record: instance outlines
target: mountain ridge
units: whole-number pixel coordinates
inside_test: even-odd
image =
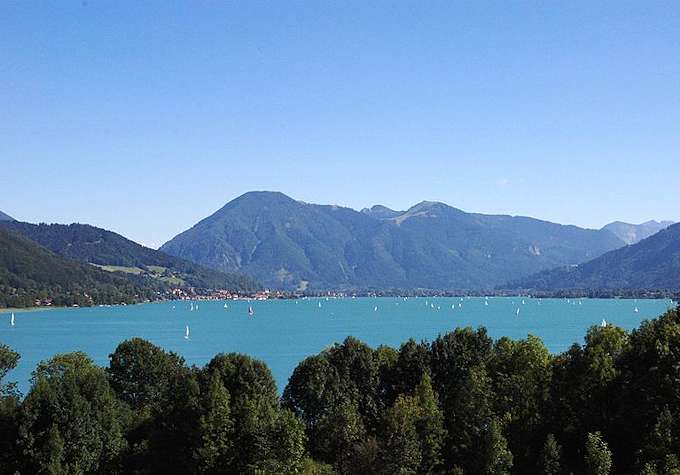
[[[125,276],[100,270],[92,266],[61,257],[18,232],[3,226],[0,230],[0,307],[30,307],[35,305],[37,300],[47,301],[54,306],[131,303],[140,302],[146,299],[154,298],[161,287],[152,281],[145,281],[135,276]]]
[[[521,277],[559,265],[583,262],[625,244],[610,231],[584,229],[525,217],[499,216],[468,213],[440,202],[424,201],[401,213],[380,205],[359,211],[339,206],[304,203],[279,192],[259,191],[244,193],[161,246],[160,250],[222,271],[241,271],[252,275],[265,285],[290,289],[303,287],[347,289],[354,288],[454,288],[458,289],[489,288],[506,281],[508,276]]]
[[[255,282],[243,276],[222,273],[141,245],[114,232],[86,224],[74,223],[68,225],[60,224],[36,224],[14,221],[0,223],[0,228],[12,229],[62,257],[74,261],[95,265],[105,270],[133,273],[149,276],[154,276],[169,285],[186,286],[205,289],[223,289],[248,291],[260,288]]]
[[[633,224],[620,221],[615,221],[606,225],[602,229],[608,230],[614,234],[627,244],[634,244],[646,238],[651,236],[673,224],[673,221],[662,221],[650,220],[640,224]]]
[[[577,266],[564,267],[543,271],[510,284],[506,287],[513,288],[544,290],[591,289],[680,289],[680,223],[670,226],[636,243],[608,252],[597,258]]]

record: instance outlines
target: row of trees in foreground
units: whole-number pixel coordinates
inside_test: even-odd
[[[118,345],[107,368],[98,367],[83,353],[60,354],[36,367],[29,393],[20,397],[15,385],[6,381],[8,371],[16,365],[20,356],[6,346],[0,347],[0,474],[239,474],[243,473],[368,474],[444,473],[449,474],[680,474],[680,311],[673,310],[629,333],[613,325],[590,328],[582,345],[575,344],[563,354],[551,355],[538,338],[492,340],[484,329],[459,328],[429,343],[410,340],[397,349],[383,346],[374,349],[351,337],[299,363],[280,399],[271,373],[264,363],[240,354],[218,354],[204,368],[188,367],[181,357],[137,338]]]

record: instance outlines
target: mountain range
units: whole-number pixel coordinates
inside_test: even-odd
[[[298,201],[278,192],[249,192],[231,201],[219,210],[163,245],[161,251],[225,272],[240,272],[251,275],[266,286],[288,289],[415,288],[450,289],[486,289],[551,268],[582,263],[625,245],[624,241],[608,230],[594,230],[558,224],[527,217],[468,213],[440,202],[422,202],[404,211],[397,211],[378,205],[360,211],[338,206],[312,204]]]
[[[581,265],[566,267],[545,271],[516,282],[511,288],[518,288],[542,290],[577,289],[680,289],[680,224],[675,224],[637,243],[612,251]]]
[[[0,221],[14,221],[14,218],[0,211]]]
[[[0,228],[11,229],[62,257],[72,261],[76,261],[98,267],[102,270],[122,274],[133,275],[158,280],[162,285],[182,287],[194,287],[204,289],[227,289],[243,291],[256,290],[259,286],[255,281],[242,275],[228,274],[193,263],[138,244],[116,233],[89,225],[79,224],[34,224],[15,221],[2,221]]]
[[[675,223],[671,221],[662,221],[660,222],[653,220],[636,225],[619,221],[612,222],[603,227],[603,229],[608,230],[614,234],[620,239],[628,245],[636,243],[651,236]]]

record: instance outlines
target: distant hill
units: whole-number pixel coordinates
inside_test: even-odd
[[[0,221],[14,221],[14,218],[0,211]]]
[[[94,226],[79,224],[64,225],[60,224],[33,224],[14,221],[0,223],[1,227],[13,229],[55,253],[65,258],[96,265],[105,270],[122,272],[155,278],[170,286],[193,287],[205,289],[227,289],[241,291],[250,291],[259,288],[258,284],[251,279],[240,275],[223,273],[140,245],[120,235]]]
[[[518,288],[544,290],[577,289],[680,289],[680,224],[675,224],[637,243],[608,253],[581,265],[544,271],[512,284],[510,288]]]
[[[379,206],[360,212],[342,207],[304,203],[277,192],[250,192],[241,196],[160,247],[164,252],[227,272],[246,272],[267,286],[279,288],[382,288],[484,289],[555,266],[584,262],[623,245],[622,241],[607,230],[589,230],[521,217],[480,215],[467,213],[442,203],[423,202],[402,213]]]
[[[18,307],[33,306],[36,299],[51,299],[54,305],[79,305],[125,303],[137,302],[153,297],[160,286],[148,280],[144,281],[136,276],[122,276],[100,270],[92,266],[68,260],[55,254],[15,231],[0,227],[0,307]]]
[[[610,223],[603,227],[603,229],[608,230],[614,234],[627,244],[634,244],[674,224],[672,221],[663,221],[659,222],[653,220],[637,225],[618,221]]]

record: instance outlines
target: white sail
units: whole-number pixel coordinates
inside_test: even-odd
[[[374,308],[374,312],[377,312],[378,308],[376,305]]]
[[[15,325],[15,316],[13,312],[11,315],[10,323],[12,327],[13,326]]]
[[[188,340],[190,337],[190,330],[188,325],[186,325],[185,329],[185,333],[184,338]]]
[[[634,309],[634,313],[639,313],[639,311],[638,307],[635,307]]]
[[[606,327],[607,325],[607,323],[605,319],[603,319],[601,323],[601,327]]]
[[[520,308],[517,308],[516,312],[516,316],[519,316],[520,314]]]
[[[248,310],[248,314],[249,316],[253,316],[254,315],[254,311],[252,306],[249,306]]]
[[[228,308],[228,306],[226,302],[223,307],[226,309]]]

